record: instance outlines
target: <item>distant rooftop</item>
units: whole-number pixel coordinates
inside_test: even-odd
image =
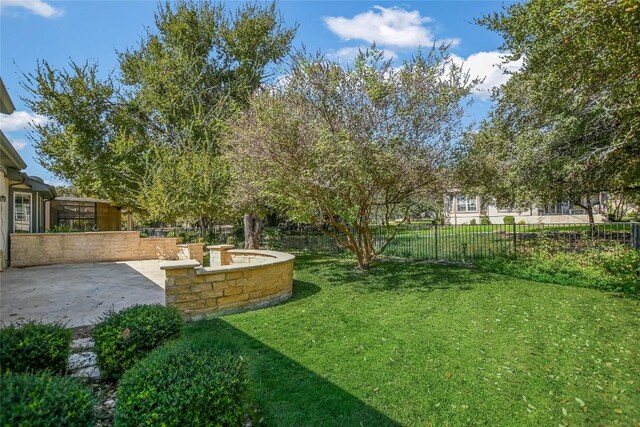
[[[63,196],[65,197],[56,197],[55,200],[58,201],[65,201],[80,202],[101,203],[113,205],[111,201],[103,199],[90,198],[78,197],[69,197]]]

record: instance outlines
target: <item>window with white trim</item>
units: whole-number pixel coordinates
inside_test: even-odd
[[[30,193],[22,193],[16,192],[14,195],[14,206],[13,210],[14,214],[13,229],[14,233],[31,233],[31,204],[32,198]]]
[[[458,194],[456,198],[457,208],[457,212],[477,212],[477,197],[468,197],[463,194]]]

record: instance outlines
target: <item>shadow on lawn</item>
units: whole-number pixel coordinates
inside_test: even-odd
[[[310,282],[294,279],[293,285],[292,296],[287,302],[301,300],[314,295],[321,291],[320,287]]]
[[[352,426],[397,426],[401,425],[326,379],[309,370],[299,363],[250,336],[221,319],[217,318],[190,324],[187,329],[186,339],[200,344],[226,347],[238,352],[246,360],[249,377],[249,386],[252,399],[259,409],[253,423],[264,417],[264,425],[302,426],[335,426],[339,425]]]
[[[474,289],[474,285],[478,285],[478,271],[469,268],[425,263],[391,260],[381,260],[372,265],[371,269],[364,272],[357,269],[355,261],[347,259],[343,262],[338,262],[334,259],[308,257],[301,266],[300,271],[308,271],[327,280],[327,282],[337,286],[344,285],[352,286],[355,290],[371,292],[382,291],[388,292],[409,290],[426,292],[447,289],[464,291]]]

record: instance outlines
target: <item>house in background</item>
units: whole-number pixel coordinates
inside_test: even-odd
[[[588,223],[589,219],[587,212],[583,209],[575,206],[569,202],[559,202],[554,205],[539,207],[534,206],[527,210],[519,211],[498,208],[494,202],[485,200],[480,196],[467,195],[461,192],[451,191],[445,195],[445,212],[450,224],[456,225],[461,224],[469,224],[473,219],[479,225],[482,217],[488,217],[492,224],[504,224],[504,216],[513,216],[516,223],[523,221],[528,224]],[[596,223],[603,222],[605,216],[596,210],[597,206],[594,210],[594,219]]]
[[[44,219],[45,215],[44,202],[55,197],[54,187],[46,184],[41,178],[29,175],[22,171],[27,165],[6,137],[0,130],[0,270],[4,269],[8,263],[9,235],[13,233],[26,233],[45,232]],[[1,79],[0,80],[0,112],[4,114],[11,114],[15,111],[15,107]]]
[[[106,200],[87,198],[63,197],[58,197],[54,200],[48,200],[45,204],[45,228],[49,229],[58,227],[63,230],[76,231],[121,231],[121,208],[113,205],[112,203]]]

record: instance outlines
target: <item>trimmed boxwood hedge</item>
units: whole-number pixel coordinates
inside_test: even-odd
[[[56,427],[60,426],[77,427],[93,426],[95,423],[94,400],[90,391],[75,378],[63,377],[56,377],[47,373],[36,375],[23,374],[15,375],[8,375],[0,377],[0,400],[1,404],[0,419],[0,426],[29,426]]]
[[[181,336],[184,323],[178,310],[173,307],[166,307],[159,305],[136,305],[124,309],[119,312],[108,312],[99,319],[92,332],[94,343],[94,348],[97,358],[97,364],[104,378],[118,378],[128,369],[154,349],[169,341]]]
[[[67,369],[68,359],[71,351],[72,331],[66,328],[60,323],[46,324],[35,321],[30,321],[22,324],[12,324],[0,329],[0,372],[5,373],[35,373],[48,370],[54,373],[65,373]]]
[[[121,427],[146,425],[167,427],[188,425],[219,426],[232,426],[241,425],[248,406],[246,400],[246,379],[245,368],[241,358],[233,353],[207,345],[198,345],[191,342],[179,342],[170,344],[155,351],[124,374],[119,384],[114,426]]]

